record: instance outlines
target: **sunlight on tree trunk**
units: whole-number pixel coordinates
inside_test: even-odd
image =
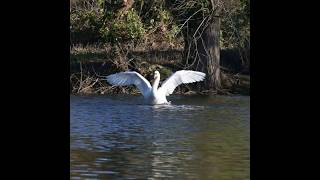
[[[213,18],[213,22],[210,22],[206,28],[205,29],[201,37],[198,41],[198,45],[200,66],[201,71],[206,73],[207,77],[205,83],[205,88],[209,90],[215,90],[220,88],[221,86],[220,71],[220,41],[219,37],[220,33],[220,19],[218,18]]]
[[[185,44],[184,53],[184,57],[183,61],[186,68],[190,68],[192,69],[201,71],[207,74],[206,80],[205,80],[203,89],[211,91],[215,91],[221,88],[220,55],[220,36],[221,24],[219,14],[220,10],[220,6],[216,2],[212,0],[207,2],[211,5],[205,7],[204,5],[200,7],[196,10],[192,9],[188,16],[189,20],[185,23],[185,27],[182,31],[184,38]],[[210,9],[210,13],[203,15],[202,12],[204,8]]]

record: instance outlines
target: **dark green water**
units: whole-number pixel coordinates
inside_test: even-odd
[[[129,96],[94,96],[86,97],[70,96],[71,106],[71,147],[70,151],[71,159],[71,179],[211,179],[218,180],[231,179],[235,180],[250,179],[250,96],[237,96],[233,97],[227,96],[171,96],[167,99],[172,101],[172,105],[152,106],[142,104],[141,97]]]

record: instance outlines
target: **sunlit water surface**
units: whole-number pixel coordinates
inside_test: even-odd
[[[215,179],[219,180],[230,179],[242,180],[250,178],[250,96],[176,96],[170,97],[171,105],[160,105],[156,106],[144,105],[140,96],[89,96],[85,97],[75,96],[70,96],[71,112],[71,132],[70,147],[71,179]]]

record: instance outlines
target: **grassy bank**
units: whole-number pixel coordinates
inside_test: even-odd
[[[149,46],[131,47],[120,48],[115,50],[110,46],[106,45],[78,46],[70,47],[70,80],[71,86],[70,93],[87,95],[94,94],[140,94],[138,90],[134,87],[111,87],[104,79],[98,76],[129,70],[133,70],[138,72],[148,79],[150,81],[152,81],[153,72],[156,70],[160,71],[162,81],[171,75],[175,71],[183,69],[185,67],[181,63],[183,48],[181,47],[161,47],[163,48]],[[238,94],[249,95],[250,91],[250,76],[243,74],[240,72],[233,72],[229,70],[222,70],[222,77],[223,87],[220,91],[209,93],[223,94]],[[181,85],[175,90],[175,94],[183,94],[187,95],[198,94],[206,94],[210,92],[202,91],[199,83],[195,83],[193,84]]]

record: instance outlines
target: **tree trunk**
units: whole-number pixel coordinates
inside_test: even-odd
[[[200,69],[207,74],[207,77],[205,83],[205,88],[208,90],[215,90],[220,88],[221,86],[220,69],[220,18],[216,17],[215,16],[205,29],[201,37],[198,41],[197,43],[199,54],[200,59],[199,60]]]
[[[207,74],[204,84],[204,88],[207,90],[216,90],[221,87],[220,66],[220,18],[214,16],[209,23],[205,28],[201,36],[197,41],[195,46],[193,37],[189,37],[186,32],[184,35],[185,44],[184,55],[184,61],[187,67],[188,66],[192,65],[193,69],[201,71]],[[188,46],[191,45],[191,47]]]

